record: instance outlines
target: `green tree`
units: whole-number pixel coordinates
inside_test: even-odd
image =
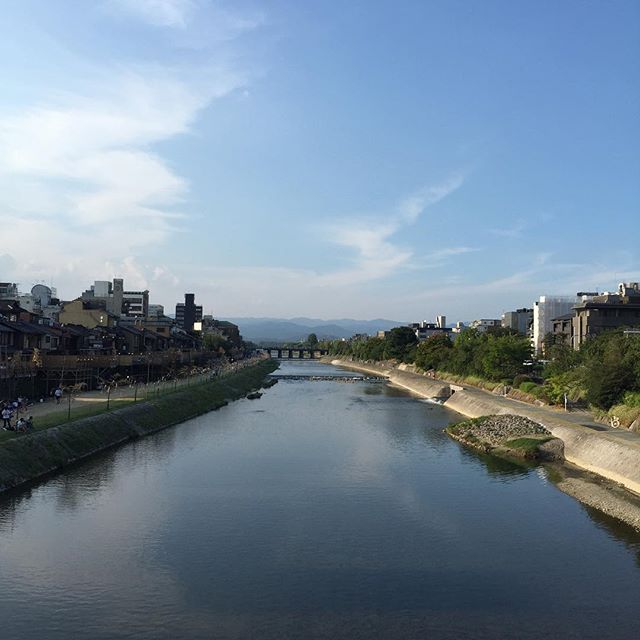
[[[318,340],[317,335],[314,333],[310,333],[307,338],[306,342],[308,346],[313,348],[317,346],[319,341]]]
[[[413,329],[409,327],[397,327],[390,330],[385,339],[385,345],[384,356],[388,359],[395,359],[404,362],[410,362],[412,353],[417,343],[417,338]]]
[[[481,375],[481,367],[479,363],[479,354],[481,347],[486,340],[486,335],[482,334],[475,329],[465,329],[458,337],[455,341],[452,355],[449,361],[448,367],[451,373],[462,375]]]
[[[515,334],[499,335],[488,334],[479,351],[479,357],[482,375],[491,380],[512,379],[525,370],[524,362],[531,357],[531,343],[525,336]]]
[[[429,337],[418,345],[416,350],[415,363],[417,366],[425,370],[436,369],[447,369],[447,364],[453,352],[453,344],[447,335],[443,334],[436,334]]]

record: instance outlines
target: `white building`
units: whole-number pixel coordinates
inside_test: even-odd
[[[532,345],[536,355],[540,355],[542,351],[543,342],[546,335],[553,330],[552,321],[553,319],[571,312],[573,308],[580,300],[577,296],[547,296],[543,295],[534,303],[533,312],[533,328]]]

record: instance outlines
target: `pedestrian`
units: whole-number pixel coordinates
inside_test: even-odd
[[[56,404],[60,404],[61,399],[63,394],[63,391],[61,387],[57,387],[54,392],[54,396],[56,400]]]
[[[12,412],[9,407],[5,406],[2,410],[1,415],[3,422],[3,429],[8,430],[12,430],[11,423],[11,418]]]

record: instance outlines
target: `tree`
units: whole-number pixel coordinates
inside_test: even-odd
[[[488,379],[495,380],[512,379],[524,370],[524,362],[531,357],[531,344],[525,336],[510,334],[498,336],[489,334],[480,350],[480,359],[481,373]]]
[[[410,355],[417,343],[417,338],[413,329],[409,327],[397,327],[390,330],[385,339],[385,357],[389,359],[396,359],[405,362],[410,361]]]
[[[434,369],[447,369],[446,365],[452,354],[453,344],[447,335],[443,334],[436,334],[429,337],[418,345],[415,358],[415,364],[419,367],[425,370]]]
[[[543,349],[545,356],[550,362],[546,364],[543,373],[544,377],[547,378],[565,373],[569,371],[578,365],[580,361],[580,357],[577,351],[572,348],[561,336],[548,333],[543,340]]]
[[[465,329],[458,337],[454,343],[454,349],[448,366],[451,373],[463,375],[481,375],[481,368],[478,357],[481,346],[486,340],[486,336],[475,329]]]
[[[313,348],[317,346],[319,341],[318,340],[316,333],[312,333],[308,335],[306,342],[308,346]]]

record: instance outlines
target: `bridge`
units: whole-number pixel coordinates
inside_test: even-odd
[[[316,359],[328,354],[328,350],[311,347],[283,347],[275,346],[273,347],[262,347],[263,351],[267,353],[270,357],[280,359]]]

